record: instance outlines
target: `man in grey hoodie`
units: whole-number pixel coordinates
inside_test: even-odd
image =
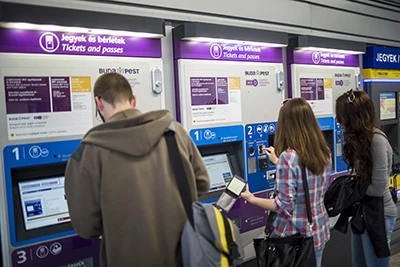
[[[199,195],[206,193],[209,189],[209,177],[200,153],[183,127],[175,121],[168,111],[155,111],[143,114],[135,108],[136,100],[129,83],[121,74],[109,73],[99,77],[94,86],[94,93],[98,113],[105,123],[95,127],[88,132],[77,149],[71,156],[66,169],[65,188],[72,224],[77,233],[84,238],[96,238],[102,235],[101,263],[103,267],[171,267],[179,265],[180,259],[179,240],[186,218],[184,207],[179,194],[167,149],[164,133],[171,123],[173,123],[179,149],[188,181],[191,188],[192,200],[196,201]]]

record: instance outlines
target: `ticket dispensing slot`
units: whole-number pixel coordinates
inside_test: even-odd
[[[13,198],[15,204],[14,209],[16,236],[16,241],[22,241],[52,234],[73,230],[70,220],[66,198],[64,191],[64,174],[66,166],[66,162],[60,162],[51,164],[14,168],[11,169]]]
[[[225,143],[217,145],[212,145],[199,147],[199,149],[204,161],[210,177],[210,189],[208,193],[199,198],[200,201],[205,201],[219,198],[222,193],[234,175],[243,177],[244,172],[243,160],[242,142],[233,142],[229,143]]]

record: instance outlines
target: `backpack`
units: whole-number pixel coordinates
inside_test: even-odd
[[[240,265],[244,258],[244,251],[241,242],[239,229],[223,212],[211,204],[204,204],[192,201],[190,189],[183,165],[172,124],[171,124],[164,135],[167,144],[168,152],[176,178],[177,185],[185,210],[187,217],[181,236],[181,246],[183,266],[186,267],[224,267]]]

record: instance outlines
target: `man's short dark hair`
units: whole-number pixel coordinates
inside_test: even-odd
[[[94,87],[94,95],[102,99],[108,103],[114,105],[119,102],[131,101],[133,96],[132,89],[127,79],[122,75],[118,73],[107,73],[100,76],[96,81]]]

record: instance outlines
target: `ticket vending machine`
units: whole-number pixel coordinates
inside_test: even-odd
[[[399,195],[400,183],[400,158],[399,154],[400,136],[400,125],[399,121],[400,109],[400,48],[391,48],[372,46],[367,48],[367,53],[364,55],[363,66],[364,89],[369,95],[374,103],[377,120],[381,129],[387,136],[393,148],[394,154],[393,160],[394,164],[393,175],[397,174],[396,178],[391,180],[391,186],[397,189]],[[400,243],[400,221],[397,220],[391,241],[392,245]],[[398,204],[398,214],[400,217],[400,204]]]
[[[274,167],[264,153],[263,148],[271,145],[281,103],[285,96],[282,57],[282,47],[287,45],[287,34],[276,32],[200,23],[185,23],[175,28],[173,34],[174,38],[177,108],[178,118],[187,130],[203,156],[211,179],[211,190],[199,200],[206,202],[215,202],[235,173],[247,180],[251,191],[262,197],[267,197],[267,190],[274,188]],[[247,258],[254,257],[253,238],[260,235],[266,223],[266,215],[265,211],[239,199],[228,215],[240,228],[245,245],[248,245],[246,252]]]
[[[331,179],[344,174],[343,172],[347,171],[347,166],[342,158],[343,148],[343,132],[340,126],[336,121],[335,116],[335,102],[338,97],[350,89],[359,90],[361,85],[360,74],[360,54],[364,53],[366,49],[366,45],[362,43],[332,39],[310,36],[300,36],[289,40],[288,61],[289,82],[290,86],[289,93],[292,97],[301,97],[306,99],[310,104],[316,116],[323,134],[332,152],[333,158],[333,168]],[[351,245],[350,234],[345,235],[331,230],[331,240],[325,248],[322,266],[331,267],[342,265],[345,266],[351,266]],[[332,228],[338,218],[332,218],[330,221]]]
[[[76,235],[71,224],[64,192],[64,171],[70,155],[78,146],[83,135],[97,123],[93,92],[93,85],[99,75],[109,72],[117,72],[126,76],[139,100],[137,107],[143,111],[164,108],[164,99],[162,73],[161,38],[164,34],[164,24],[162,20],[94,12],[2,3],[0,9],[0,152],[0,213],[2,266],[12,267],[21,266],[99,266],[99,239],[85,240]]]
[[[365,53],[366,45],[362,43],[310,36],[301,36],[290,39],[290,48],[288,51],[288,60],[291,83],[291,90],[288,92],[294,97],[303,97],[309,102],[318,120],[322,131],[333,154],[334,173],[339,173],[347,170],[347,166],[342,159],[343,147],[343,134],[340,125],[335,122],[335,104],[337,97],[346,92],[350,89],[357,90],[361,89],[360,70],[360,54]]]

